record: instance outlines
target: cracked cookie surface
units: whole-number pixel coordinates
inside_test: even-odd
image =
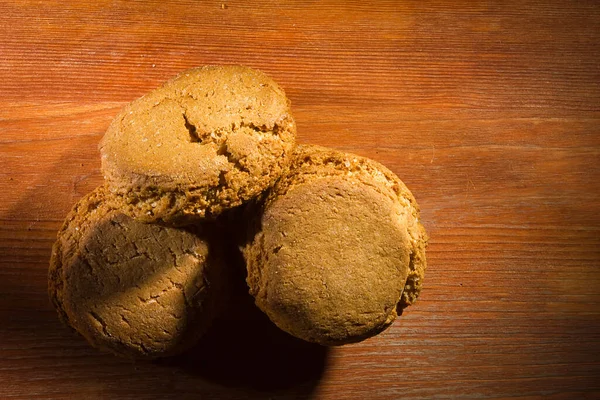
[[[387,168],[366,158],[316,146],[299,145],[295,151],[290,170],[267,194],[260,213],[250,230],[251,239],[243,250],[248,270],[247,282],[257,305],[283,330],[302,339],[327,345],[336,345],[360,341],[386,329],[403,309],[415,301],[420,291],[425,267],[426,234],[420,222],[418,205],[405,185]]]
[[[194,219],[217,215],[256,196],[269,187],[278,179],[289,162],[295,142],[296,126],[290,110],[290,103],[282,89],[271,79],[261,72],[243,66],[206,66],[185,71],[162,86],[128,105],[112,122],[101,142],[102,172],[114,195],[120,200],[122,209],[130,216],[147,221],[185,222]]]
[[[111,202],[111,197],[105,187],[100,187],[79,201],[67,217],[53,248],[49,273],[49,292],[51,300],[63,321],[82,335],[94,346],[129,358],[155,358],[176,354],[193,345],[212,321],[222,301],[224,285],[223,268],[219,251],[214,243],[205,238],[215,232],[190,231],[139,222],[123,214]]]

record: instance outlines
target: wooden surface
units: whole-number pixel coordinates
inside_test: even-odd
[[[275,1],[0,1],[0,11],[0,398],[32,399],[307,398],[329,399],[456,398],[600,398],[600,4],[595,1],[428,1]],[[74,202],[101,182],[97,144],[118,109],[184,69],[209,63],[242,63],[265,70],[283,86],[292,101],[301,141],[352,151],[384,163],[403,179],[421,204],[423,221],[431,236],[423,297],[384,334],[356,345],[327,349],[290,339],[247,306],[222,321],[196,350],[174,360],[134,364],[97,352],[60,324],[46,296],[46,278],[50,249],[62,220]]]

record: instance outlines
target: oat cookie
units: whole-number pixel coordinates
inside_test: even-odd
[[[296,128],[285,93],[276,83],[262,72],[241,66],[206,66],[185,71],[162,86],[128,105],[112,122],[101,142],[102,172],[114,196],[120,200],[121,207],[126,214],[140,220],[185,223],[195,219],[218,215],[224,210],[237,206],[261,193],[275,182],[289,163],[291,153],[295,143]]]
[[[128,358],[155,358],[176,354],[193,345],[210,324],[223,301],[225,284],[219,251],[215,244],[206,238],[214,234],[207,228],[195,232],[139,222],[125,215],[111,204],[111,196],[104,187],[100,187],[80,201],[69,214],[59,234],[52,253],[49,274],[49,295],[62,320],[86,338],[93,346]]]
[[[426,234],[420,222],[418,205],[405,185],[387,168],[367,158],[320,147],[300,145],[295,152],[289,172],[270,191],[254,224],[252,238],[243,250],[248,270],[247,282],[258,306],[282,329],[302,339],[327,345],[336,345],[360,341],[381,332],[393,322],[398,312],[415,301],[420,292],[426,263],[425,258]]]

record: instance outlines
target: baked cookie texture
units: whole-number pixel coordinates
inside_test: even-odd
[[[208,236],[215,235],[210,229],[190,231],[136,221],[125,215],[114,205],[107,189],[101,186],[78,202],[67,217],[52,251],[49,273],[49,290],[50,298],[63,321],[82,335],[95,347],[129,358],[153,358],[174,355],[194,345],[210,324],[224,301],[226,286],[220,251]]]
[[[206,66],[185,71],[162,86],[128,105],[114,120],[101,141],[102,172],[113,194],[126,214],[139,220],[184,223],[194,219],[215,216],[252,198],[274,184],[288,165],[295,142],[296,127],[285,92],[270,78],[262,72],[241,66]]]
[[[366,158],[316,146],[300,145],[295,151],[290,169],[271,190],[262,204],[262,209],[250,230],[252,238],[243,249],[248,271],[247,282],[257,305],[280,328],[301,339],[326,345],[338,345],[360,341],[385,330],[405,307],[415,302],[421,290],[426,261],[425,252],[427,237],[419,218],[419,208],[411,193],[396,175],[380,164]]]

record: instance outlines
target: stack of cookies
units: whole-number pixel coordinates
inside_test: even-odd
[[[326,345],[339,345],[363,340],[385,330],[402,310],[415,301],[420,292],[425,266],[426,235],[419,219],[419,208],[408,188],[391,171],[372,160],[326,148],[295,143],[296,127],[285,92],[271,79],[259,71],[239,66],[209,66],[186,71],[152,92],[129,104],[112,122],[100,144],[104,184],[78,202],[65,220],[52,251],[49,275],[49,295],[63,322],[85,337],[93,346],[129,358],[155,358],[179,354],[196,343],[223,309],[233,277],[227,261],[232,244],[243,253],[247,271],[247,282],[256,304],[281,329],[301,339]],[[236,224],[221,222],[236,217]]]

